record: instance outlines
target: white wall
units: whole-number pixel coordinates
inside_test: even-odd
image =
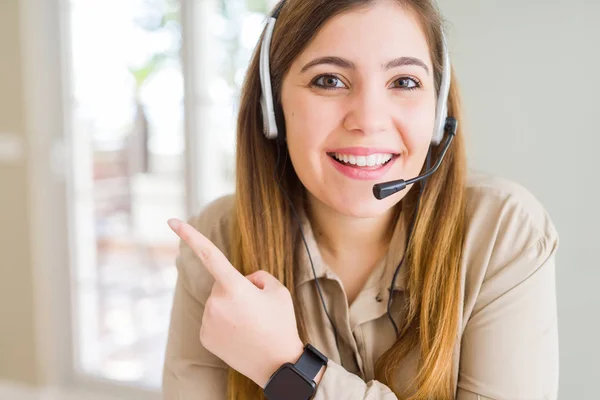
[[[557,276],[561,365],[559,399],[597,398],[600,379],[600,251],[600,191],[598,184],[600,169],[595,158],[600,150],[600,130],[597,119],[600,114],[600,0],[486,0],[441,0],[441,8],[450,24],[449,31],[453,60],[462,87],[471,167],[487,171],[510,178],[526,186],[541,200],[551,215],[560,235]]]

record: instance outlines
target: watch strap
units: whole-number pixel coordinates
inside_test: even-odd
[[[311,344],[306,344],[304,351],[302,355],[294,365],[296,369],[297,369],[309,379],[314,380],[314,379],[323,366],[327,364],[328,360],[326,356],[321,353],[315,348]]]

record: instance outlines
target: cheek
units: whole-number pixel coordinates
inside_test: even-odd
[[[285,113],[286,127],[292,136],[297,135],[301,135],[305,141],[324,141],[328,133],[332,131],[339,124],[340,110],[339,103],[323,98],[311,94],[307,91],[298,91],[291,101],[286,102],[285,109]]]
[[[330,133],[334,131],[337,125],[336,120],[336,116],[338,113],[336,106],[331,102],[319,102],[313,96],[297,93],[292,102],[287,102],[285,116],[288,146],[293,157],[298,163],[314,162],[319,159],[324,154],[322,150]]]
[[[409,156],[416,155],[426,154],[431,142],[433,134],[433,130],[435,125],[435,106],[432,101],[428,101],[423,104],[415,104],[404,109],[402,120],[404,128],[399,131],[404,132],[403,141],[407,149]]]
[[[306,101],[302,101],[301,96],[296,96],[293,102],[286,105],[285,120],[287,144],[290,160],[299,178],[305,186],[310,187],[312,182],[319,179],[316,175],[320,170],[320,163],[317,150],[321,144],[321,139],[318,131],[313,128],[318,123],[318,119],[309,106]]]
[[[423,99],[423,101],[417,102],[410,104],[404,104],[399,115],[397,129],[402,137],[402,141],[406,152],[402,161],[395,166],[392,174],[405,178],[412,178],[419,175],[424,166],[426,157],[430,147],[435,123],[435,105],[433,99]]]
[[[303,185],[314,195],[320,198],[324,196],[327,197],[326,190],[332,183],[332,172],[326,163],[330,162],[324,150],[328,142],[339,127],[340,119],[342,114],[338,105],[327,99],[297,92],[285,105],[285,115],[287,138],[287,145],[292,165]]]

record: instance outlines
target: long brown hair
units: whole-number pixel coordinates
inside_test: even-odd
[[[461,124],[459,93],[454,73],[448,106],[450,115],[459,120],[459,131],[440,168],[428,181],[423,192],[405,264],[408,275],[408,311],[406,320],[401,322],[399,336],[393,346],[377,361],[375,374],[377,380],[391,387],[401,399],[403,395],[394,384],[395,372],[409,352],[416,346],[420,347],[419,369],[412,386],[410,400],[454,398],[453,354],[458,335],[460,288],[459,269],[464,229],[466,159]],[[296,304],[294,271],[298,269],[294,249],[297,242],[298,229],[289,205],[274,179],[278,142],[264,138],[262,131],[262,116],[259,104],[261,92],[259,76],[259,45],[257,47],[248,70],[242,93],[237,126],[236,198],[231,230],[231,262],[245,275],[262,268],[275,276],[289,289]],[[368,6],[377,0],[286,0],[276,24],[271,46],[271,73],[275,102],[279,103],[282,80],[292,63],[323,25],[334,16],[354,8]],[[436,84],[440,82],[442,70],[442,18],[432,0],[395,0],[406,9],[412,11],[419,21],[430,48]],[[261,388],[235,370],[229,369],[228,398],[232,400],[264,399]],[[291,165],[287,163],[275,172],[283,188],[294,201],[303,197],[304,189]],[[402,201],[402,211],[414,215],[416,190],[412,189]],[[302,315],[296,306],[299,333],[303,341],[308,341]],[[438,152],[434,148],[432,155],[435,160]]]

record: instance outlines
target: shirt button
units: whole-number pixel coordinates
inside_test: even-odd
[[[376,299],[377,302],[382,302],[383,298],[382,299],[381,293],[378,293],[375,299]]]

